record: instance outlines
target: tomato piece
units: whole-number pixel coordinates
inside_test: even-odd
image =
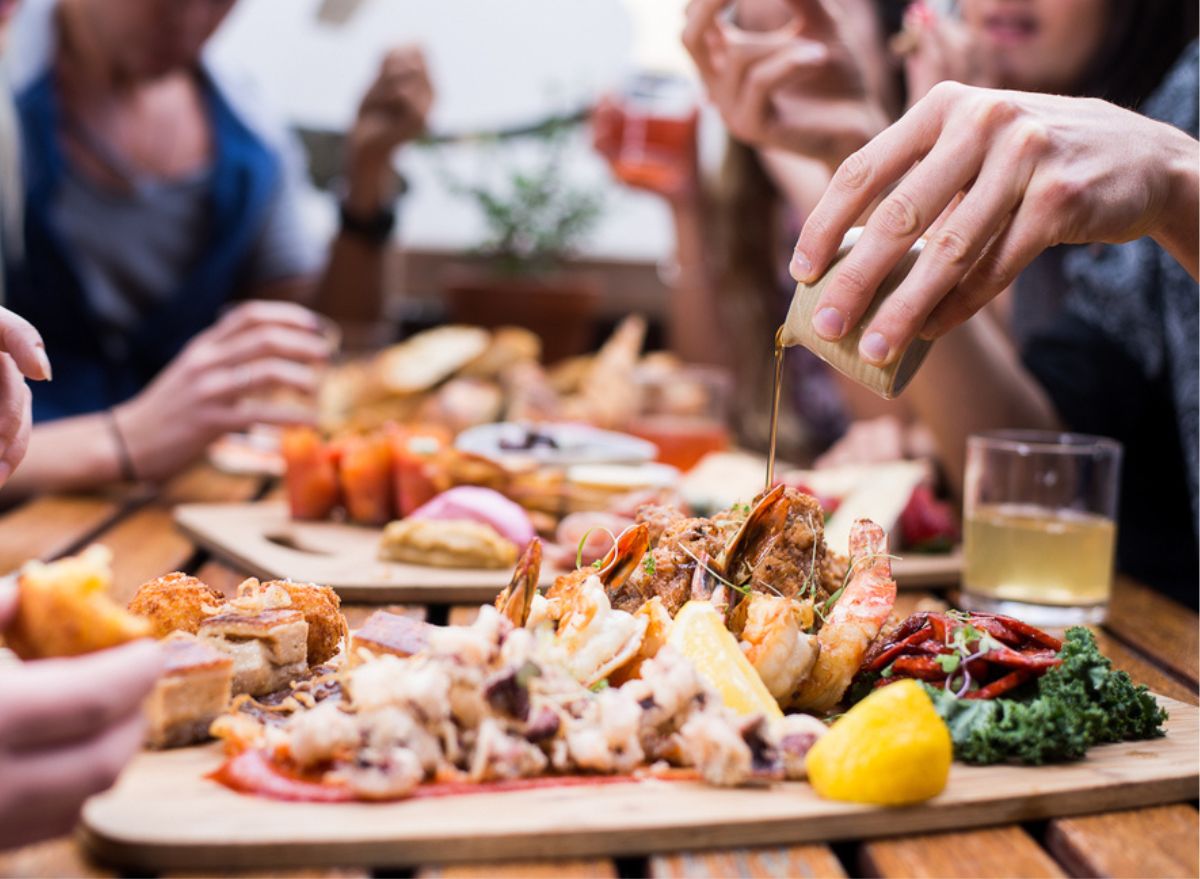
[[[393,463],[390,445],[385,435],[376,435],[347,437],[342,444],[340,471],[344,503],[349,517],[354,522],[377,526],[385,524],[394,517],[393,494]]]
[[[284,430],[281,439],[281,451],[286,464],[285,485],[292,517],[298,519],[318,520],[328,518],[338,504],[340,493],[335,450],[324,442],[316,430],[306,427],[293,427]]]
[[[280,800],[308,802],[345,802],[355,800],[356,796],[349,787],[325,781],[316,781],[299,777],[270,760],[263,751],[251,748],[228,759],[208,777],[235,791]]]
[[[450,444],[450,436],[444,429],[435,426],[427,428],[393,428],[389,435],[393,467],[393,494],[396,510],[401,517],[406,516],[436,496],[441,490],[438,483],[436,462],[438,455]]]

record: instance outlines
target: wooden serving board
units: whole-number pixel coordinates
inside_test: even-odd
[[[382,530],[338,522],[304,522],[291,520],[286,503],[184,504],[175,508],[175,524],[192,540],[235,566],[263,579],[289,579],[331,586],[347,601],[393,603],[491,602],[512,577],[512,569],[459,569],[422,566],[379,560],[378,553]],[[540,578],[541,586],[549,586],[560,571],[544,565]]]
[[[291,579],[331,586],[346,600],[365,602],[490,602],[509,581],[511,570],[448,569],[380,561],[377,556],[382,530],[336,522],[296,522],[289,517],[286,505],[278,502],[180,505],[175,511],[175,522],[193,541],[253,575],[266,579]],[[894,574],[900,588],[925,588],[957,585],[962,571],[961,551],[943,555],[913,555],[893,563]],[[545,565],[541,574],[541,586],[548,586],[561,571]]]
[[[805,783],[790,783],[767,789],[716,789],[693,782],[650,781],[377,803],[325,804],[279,802],[235,793],[203,777],[222,759],[217,745],[139,755],[112,790],[87,802],[83,814],[84,841],[100,860],[128,871],[334,865],[403,865],[429,862],[635,854],[710,847],[753,846],[864,838],[1025,821],[1197,799],[1198,789],[1198,708],[1159,696],[1171,715],[1166,738],[1094,748],[1085,760],[1057,767],[953,766],[948,787],[938,798],[914,807],[886,809],[821,800]]]

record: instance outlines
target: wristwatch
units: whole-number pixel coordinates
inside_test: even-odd
[[[390,207],[382,207],[369,216],[361,216],[350,211],[343,201],[339,205],[340,224],[341,230],[374,245],[383,245],[388,241],[396,225],[396,211]]]

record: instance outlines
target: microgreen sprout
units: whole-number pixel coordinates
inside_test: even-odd
[[[643,571],[650,576],[654,576],[656,572],[656,562],[652,552],[647,552],[643,562]]]
[[[587,540],[591,533],[598,530],[603,532],[609,537],[612,542],[612,548],[609,552],[616,548],[618,541],[617,537],[607,528],[600,526],[595,526],[586,530],[581,537],[577,545],[577,550],[576,565],[577,569],[583,567],[583,550]],[[600,570],[603,565],[602,558],[592,563],[592,567]]]

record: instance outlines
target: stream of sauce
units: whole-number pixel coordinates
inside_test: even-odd
[[[772,407],[770,423],[768,462],[766,474],[765,489],[769,491],[774,483],[778,424],[782,385],[785,348],[782,343],[782,335],[785,328],[781,326],[775,335],[774,356],[774,373],[772,389]]]

